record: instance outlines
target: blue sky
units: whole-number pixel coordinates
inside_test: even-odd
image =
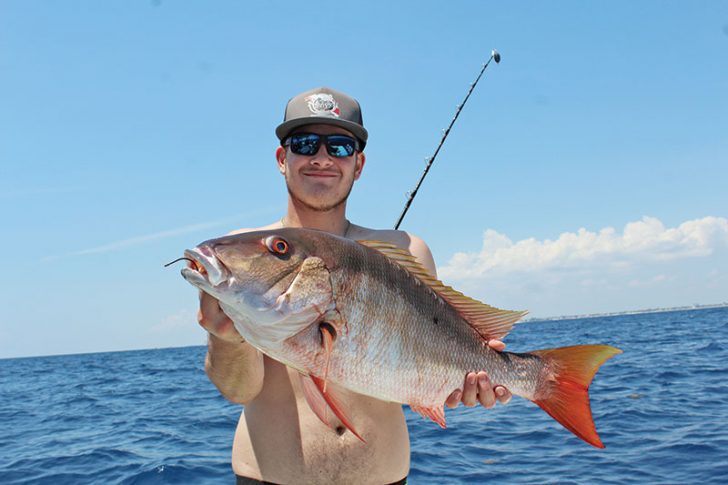
[[[391,227],[455,109],[493,47],[501,51],[503,62],[489,67],[462,114],[402,226],[429,242],[444,281],[483,301],[544,316],[728,301],[728,3],[716,1],[694,2],[336,2],[4,1],[0,5],[0,208],[4,277],[0,286],[0,357],[100,351],[202,344],[206,338],[195,322],[196,292],[173,270],[161,266],[197,243],[236,228],[263,225],[282,216],[287,195],[273,157],[277,141],[273,133],[289,97],[318,85],[329,85],[359,98],[370,135],[365,172],[350,198],[349,219],[367,226]]]

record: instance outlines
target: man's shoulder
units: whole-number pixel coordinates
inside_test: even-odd
[[[351,239],[366,240],[377,240],[391,243],[404,248],[410,248],[413,244],[418,245],[425,245],[424,241],[416,235],[402,230],[388,229],[374,229],[357,225],[351,227],[354,229],[350,234]]]
[[[350,236],[354,239],[361,240],[377,240],[390,243],[407,250],[413,255],[434,275],[436,273],[434,261],[430,250],[426,243],[419,237],[405,231],[389,229],[373,229],[360,226],[356,226],[356,231]]]
[[[377,240],[394,244],[403,247],[408,247],[413,235],[401,230],[385,229],[373,229],[360,226],[356,226],[356,231],[353,231],[351,235],[354,239],[365,240]]]

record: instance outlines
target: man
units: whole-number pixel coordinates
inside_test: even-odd
[[[354,428],[364,433],[366,444],[360,441],[342,425],[333,431],[322,423],[309,407],[303,395],[296,372],[265,356],[244,341],[213,297],[201,293],[199,322],[209,333],[206,373],[226,399],[245,405],[235,435],[231,462],[239,483],[359,483],[385,484],[404,483],[409,470],[409,438],[401,405],[349,392],[345,393],[344,407],[349,411]],[[350,223],[346,217],[346,202],[354,183],[361,175],[366,159],[363,151],[369,135],[363,126],[359,102],[342,93],[328,88],[318,88],[293,97],[287,105],[283,123],[275,131],[282,145],[276,151],[278,169],[285,178],[289,194],[287,213],[280,220],[259,229],[274,229],[284,227],[309,227],[352,239],[388,241],[408,250],[435,275],[436,269],[430,250],[420,238],[402,231],[370,229]],[[493,387],[484,371],[466,375],[462,390],[454,390],[445,403],[452,408],[462,401],[467,407],[479,403],[487,408],[494,407],[496,399],[505,405],[512,395],[502,386]],[[505,345],[493,340],[490,346],[501,351]]]

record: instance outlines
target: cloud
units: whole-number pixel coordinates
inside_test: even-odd
[[[188,308],[184,308],[175,313],[165,316],[161,321],[149,328],[149,333],[156,334],[172,334],[181,331],[185,331],[191,328],[196,329],[195,325],[197,322],[196,312]]]
[[[143,342],[145,347],[165,347],[176,346],[205,345],[207,333],[197,322],[196,307],[194,308],[183,308],[174,313],[165,316],[155,324],[149,327],[141,338],[140,342]]]
[[[551,270],[582,271],[589,268],[598,267],[625,270],[640,264],[655,262],[665,262],[679,259],[709,256],[719,247],[728,247],[728,219],[710,216],[685,222],[674,228],[667,228],[657,218],[644,216],[640,221],[627,223],[621,234],[611,227],[592,232],[582,228],[575,232],[566,232],[554,240],[525,239],[514,243],[507,236],[490,229],[485,230],[482,249],[476,253],[459,252],[454,254],[445,266],[438,268],[438,273],[445,279],[461,279],[479,278],[496,273],[524,272],[529,273]]]
[[[202,231],[217,227],[237,221],[266,213],[273,212],[275,208],[268,208],[252,212],[245,213],[213,221],[194,224],[161,231],[149,234],[122,239],[98,246],[72,251],[62,255],[48,256],[43,258],[41,261],[45,262],[68,257],[105,253],[124,249],[167,238],[189,233]]]
[[[728,294],[728,272],[717,268],[728,268],[728,218],[708,217],[690,220],[670,229],[653,216],[625,224],[621,232],[609,226],[595,232],[584,229],[564,233],[553,239],[529,238],[514,242],[505,235],[491,229],[485,230],[481,249],[476,252],[456,252],[437,272],[443,281],[474,297],[503,308],[529,309],[535,317],[571,314],[578,314],[677,306],[698,303],[716,303],[725,301]]]
[[[66,254],[66,256],[78,256],[90,254],[104,253],[125,248],[180,235],[210,229],[232,221],[229,219],[189,225],[145,235],[133,237],[116,241],[99,246],[75,251]]]

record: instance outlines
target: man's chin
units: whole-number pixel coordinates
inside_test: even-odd
[[[346,203],[353,184],[349,187],[345,194],[337,197],[332,195],[329,193],[317,195],[315,194],[300,194],[293,191],[288,183],[287,187],[289,195],[296,205],[302,206],[310,210],[318,212],[327,212],[338,208]]]
[[[310,210],[318,212],[327,212],[335,209],[345,204],[347,197],[331,200],[326,200],[325,198],[307,197],[300,196],[289,190],[289,194],[295,205],[304,207]]]
[[[333,203],[324,201],[307,201],[293,197],[295,203],[308,209],[313,211],[320,212],[328,212],[338,208],[346,203],[346,197],[338,201]]]

